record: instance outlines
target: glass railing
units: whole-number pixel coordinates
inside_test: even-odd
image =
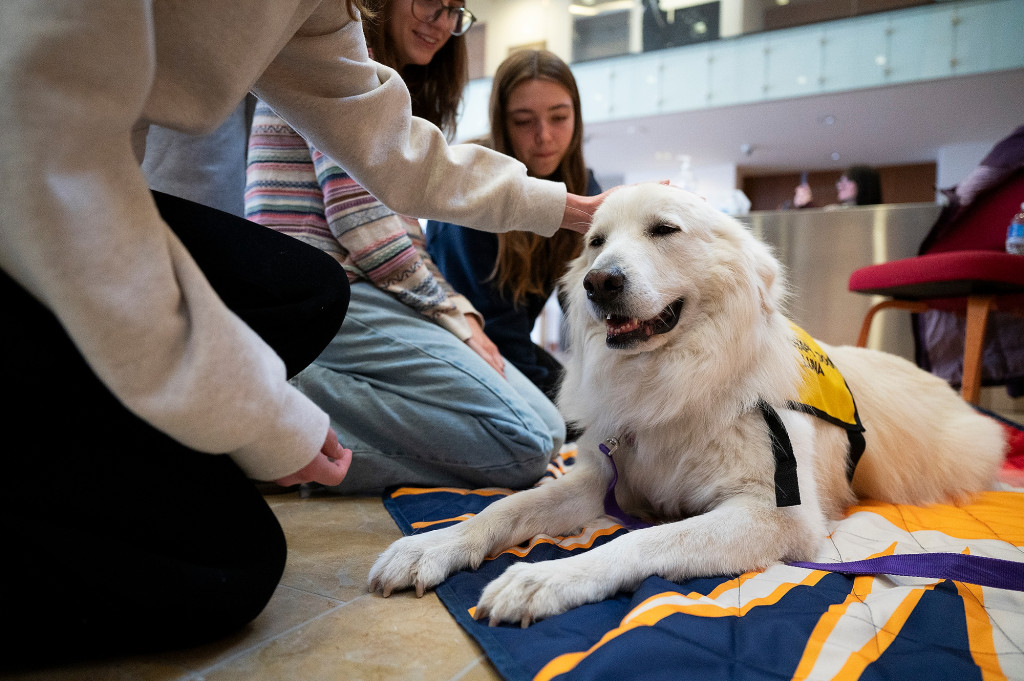
[[[585,123],[619,120],[721,106],[743,104],[1024,68],[1024,0],[990,0],[970,2],[947,2],[702,42],[682,46],[575,63],[572,67],[581,92]],[[459,139],[467,139],[487,133],[487,105],[491,84],[489,77],[471,81],[466,92],[463,115],[459,123]],[[1020,100],[1021,93],[1007,93],[1007,107]]]

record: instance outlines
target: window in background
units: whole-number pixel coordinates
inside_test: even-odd
[[[716,40],[720,37],[719,18],[720,9],[718,1],[678,8],[673,8],[678,2],[660,2],[656,0],[643,0],[643,51],[646,52],[712,40]]]
[[[593,16],[575,16],[573,22],[572,59],[573,63],[629,54],[629,22],[630,12],[626,10],[601,13]]]

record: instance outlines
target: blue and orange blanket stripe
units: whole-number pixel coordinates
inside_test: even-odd
[[[954,581],[884,575],[853,576],[780,564],[759,572],[672,582],[652,575],[635,592],[583,606],[523,629],[516,625],[490,626],[471,617],[482,589],[515,562],[555,560],[610,542],[627,530],[606,516],[569,537],[540,536],[492,555],[476,570],[458,571],[437,588],[438,595],[461,626],[479,643],[506,681],[558,681],[600,679],[777,681],[784,679],[936,679],[965,680],[1024,679],[1024,593]],[[958,552],[1024,562],[1024,433],[1013,429],[1018,445],[996,490],[983,493],[968,503],[917,507],[867,501],[851,508],[822,542],[816,561],[854,561],[893,553]],[[399,488],[385,495],[384,503],[404,534],[426,532],[463,521],[513,491],[499,489]],[[564,474],[576,454],[569,449],[551,464],[546,480]]]

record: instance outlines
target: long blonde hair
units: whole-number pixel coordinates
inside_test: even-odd
[[[502,153],[513,156],[511,141],[508,134],[507,104],[513,90],[525,81],[542,79],[552,81],[564,87],[572,99],[574,130],[568,149],[553,174],[544,179],[564,182],[569,192],[582,195],[587,191],[588,175],[582,152],[583,130],[580,95],[573,75],[568,65],[556,55],[546,50],[522,50],[512,54],[499,67],[494,77],[489,108],[489,118],[491,133],[490,146]],[[528,232],[508,232],[497,235],[498,251],[495,266],[490,277],[500,292],[511,295],[514,306],[520,306],[529,295],[548,296],[566,268],[567,263],[580,253],[582,236],[569,230],[559,230],[554,236],[547,238]]]

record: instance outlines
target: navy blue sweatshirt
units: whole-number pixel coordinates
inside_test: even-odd
[[[524,304],[518,307],[513,305],[510,294],[500,292],[489,279],[497,259],[497,235],[447,223],[429,221],[426,230],[427,251],[452,287],[467,298],[485,319],[485,334],[496,344],[503,356],[551,397],[560,370],[553,358],[532,342],[530,335],[538,317],[557,283],[551,280],[543,296],[535,295],[528,296]],[[592,172],[588,172],[587,196],[593,196],[602,192]]]

